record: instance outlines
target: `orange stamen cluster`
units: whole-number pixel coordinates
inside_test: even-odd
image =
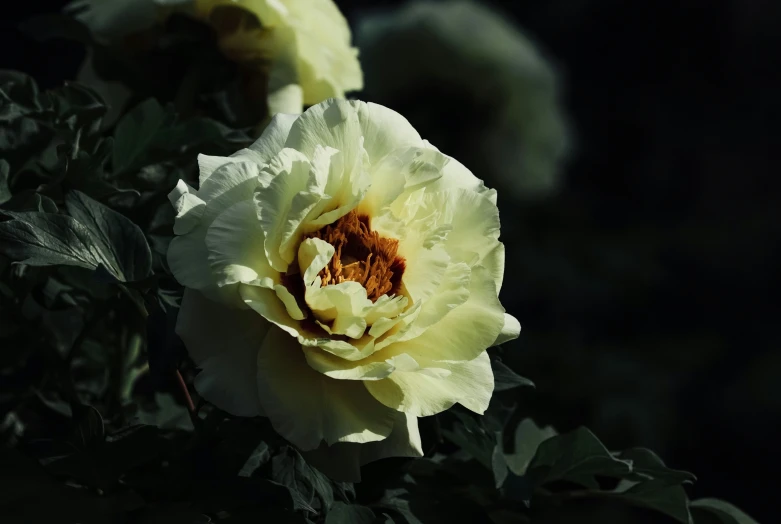
[[[318,238],[333,245],[335,252],[330,262],[319,274],[322,280],[322,286],[337,284],[346,281],[354,281],[359,283],[366,289],[368,298],[374,302],[385,294],[397,294],[400,288],[402,275],[405,267],[405,260],[397,254],[399,240],[381,237],[377,232],[371,230],[369,218],[352,211],[333,223],[307,236],[307,238]]]

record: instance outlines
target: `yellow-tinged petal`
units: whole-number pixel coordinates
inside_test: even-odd
[[[332,245],[318,238],[310,238],[302,242],[299,247],[298,254],[298,259],[299,267],[303,272],[303,280],[305,285],[309,286],[313,284],[319,272],[324,269],[332,258],[334,253],[334,249]]]
[[[485,197],[496,205],[497,199],[496,190],[487,188],[482,180],[478,178],[468,169],[454,158],[448,156],[448,161],[442,168],[442,177],[432,183],[428,190],[432,192],[460,188],[469,190]],[[427,144],[430,149],[437,150],[433,145]]]
[[[494,387],[494,381],[489,357],[485,351],[470,361],[461,361],[437,362],[439,368],[427,368],[426,372],[416,371],[410,372],[396,371],[388,378],[381,380],[364,382],[365,386],[375,398],[390,408],[416,416],[429,416],[442,412],[457,403],[481,415],[487,409]],[[441,375],[432,372],[438,369],[449,372]]]
[[[244,200],[232,206],[217,217],[208,229],[205,238],[205,243],[209,252],[209,261],[218,285],[223,286],[240,282],[251,283],[265,287],[272,287],[280,281],[280,274],[270,266],[264,253],[264,236],[258,220],[255,205],[251,200]]]
[[[501,333],[499,335],[492,345],[496,346],[515,339],[519,336],[521,329],[519,321],[509,314],[505,313],[504,316],[504,322]]]
[[[269,262],[277,271],[285,272],[291,260],[286,260],[281,256],[280,247],[284,230],[287,225],[288,215],[299,210],[293,208],[295,195],[306,190],[309,178],[310,164],[308,158],[293,149],[285,148],[263,167],[264,178],[269,180],[268,185],[260,185],[254,196],[261,228],[265,236],[264,248]],[[302,205],[309,205],[308,201]]]
[[[311,369],[305,360],[301,344],[280,329],[272,328],[267,335],[258,354],[258,388],[261,404],[276,431],[303,450],[314,450],[323,442],[330,444],[345,442],[365,443],[384,439],[390,435],[394,422],[394,412],[378,403],[366,390],[360,382],[334,380]]]
[[[345,153],[345,164],[349,166],[354,165],[357,157],[361,155],[364,146],[370,165],[376,164],[385,156],[395,150],[423,144],[420,136],[404,117],[389,109],[375,104],[339,99],[330,99],[307,109],[293,125],[285,145],[311,156],[317,146],[329,146]],[[359,147],[359,138],[364,137],[363,144]]]
[[[431,227],[449,225],[450,229],[444,242],[444,246],[453,261],[466,262],[471,266],[482,263],[489,253],[496,248],[500,231],[500,225],[498,208],[490,200],[479,194],[465,189],[449,189],[437,192],[431,192],[427,189],[418,212],[418,216],[432,217]],[[493,273],[493,268],[488,268]]]
[[[464,297],[455,289],[443,293],[443,299],[436,306],[436,313],[445,313],[442,318],[421,332],[415,330],[414,338],[408,337],[389,346],[385,351],[393,353],[408,353],[425,367],[428,361],[444,361],[471,360],[493,344],[501,332],[505,322],[504,310],[496,295],[494,283],[489,273],[483,268],[478,266],[471,269],[469,284],[469,295],[465,302],[450,308]],[[454,271],[450,285],[455,284],[464,274]],[[422,310],[418,318],[425,315]],[[415,327],[414,321],[411,330]]]
[[[209,228],[216,217],[233,205],[252,198],[253,193],[258,184],[258,167],[252,163],[238,162],[223,165],[204,182],[203,186],[195,195],[206,203],[198,212],[198,224],[188,229],[187,233],[174,237],[169,246],[167,257],[168,264],[175,278],[183,286],[199,290],[213,300],[217,300],[230,307],[241,308],[245,307],[237,295],[235,286],[226,285],[220,288],[209,264],[209,254],[205,240]]]

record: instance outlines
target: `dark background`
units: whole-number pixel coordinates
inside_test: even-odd
[[[673,467],[690,470],[700,477],[690,494],[728,499],[762,522],[775,521],[775,494],[770,480],[781,465],[776,446],[781,436],[781,365],[778,288],[781,271],[781,218],[778,206],[781,182],[775,162],[781,145],[781,3],[771,0],[697,0],[641,2],[614,0],[545,0],[497,4],[537,41],[562,74],[563,98],[577,142],[558,195],[534,202],[509,202],[500,194],[504,239],[508,251],[503,303],[524,325],[520,339],[509,346],[513,366],[536,382],[537,390],[522,400],[538,420],[564,430],[586,423],[611,449],[639,445],[653,448]],[[15,14],[5,10],[0,31],[1,67],[29,72],[44,89],[73,78],[84,55],[77,43],[37,44],[15,30],[17,22],[32,14],[56,11],[63,1],[14,2]],[[361,9],[399,2],[337,1],[351,21]],[[453,133],[468,133],[476,115],[463,118]]]

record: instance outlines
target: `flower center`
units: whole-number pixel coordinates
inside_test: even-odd
[[[371,230],[369,217],[352,211],[336,221],[305,237],[318,238],[332,245],[335,251],[331,261],[319,274],[322,280],[322,287],[348,281],[359,282],[366,290],[368,297],[373,303],[385,294],[394,295],[400,292],[401,280],[405,267],[405,260],[397,254],[399,240],[381,237],[376,231]]]

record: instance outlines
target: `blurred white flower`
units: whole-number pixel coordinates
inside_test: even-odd
[[[278,112],[300,113],[305,105],[312,105],[331,97],[344,97],[346,92],[362,89],[363,81],[357,49],[350,46],[351,34],[348,24],[332,0],[74,0],[64,10],[89,27],[97,40],[106,43],[117,42],[125,37],[152,27],[174,12],[185,12],[211,25],[217,34],[218,45],[225,55],[253,73],[263,75],[267,81],[267,100],[270,116]]]
[[[533,197],[545,194],[556,188],[560,169],[568,147],[567,130],[558,100],[556,77],[552,68],[529,39],[502,16],[486,7],[470,1],[458,0],[442,2],[424,1],[412,2],[397,10],[369,13],[358,19],[356,42],[360,49],[365,78],[365,97],[391,107],[418,99],[424,91],[433,100],[440,98],[453,105],[447,93],[458,93],[460,102],[473,105],[484,124],[478,131],[466,129],[471,124],[463,124],[465,133],[471,131],[462,159],[466,161],[470,157],[481,159],[478,174],[493,184],[512,191],[516,197]],[[452,127],[433,112],[434,103],[420,103],[416,112],[404,111],[412,121],[430,122],[432,128]],[[453,115],[469,113],[468,107],[450,107]]]

